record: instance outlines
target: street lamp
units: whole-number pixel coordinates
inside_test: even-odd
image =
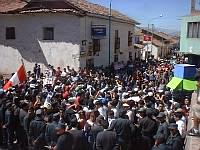
[[[111,55],[111,22],[112,12],[111,7],[112,9],[112,0],[110,0],[109,11],[109,68],[111,64],[111,57],[110,59]]]
[[[148,21],[148,31],[147,32],[149,36],[149,29],[150,31],[149,27],[150,29],[150,24],[152,21],[160,18],[163,17],[163,14],[160,14],[159,16],[152,18]],[[151,33],[152,31],[151,40],[151,54],[152,56],[152,51],[153,37],[153,27],[154,25],[152,23],[152,29]],[[148,45],[147,47],[147,52],[148,50]]]

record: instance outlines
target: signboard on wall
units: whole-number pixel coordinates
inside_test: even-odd
[[[91,30],[91,34],[92,38],[97,39],[105,38],[107,33],[106,30],[106,26],[104,25],[92,25]]]

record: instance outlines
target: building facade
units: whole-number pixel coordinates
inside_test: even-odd
[[[188,57],[188,62],[191,64],[198,65],[199,67],[200,63],[200,11],[195,8],[196,1],[195,0],[191,0],[191,11],[190,15],[186,16],[185,15],[182,19],[181,26],[181,32],[180,47],[180,51]]]
[[[34,0],[27,2],[19,0],[14,0],[6,5],[0,0],[0,54],[1,52],[0,58],[1,62],[0,67],[0,73],[10,73],[16,71],[22,59],[26,67],[26,70],[31,70],[35,63],[40,64],[43,70],[48,64],[58,67],[58,66],[62,67],[70,66],[75,69],[88,66],[108,66],[109,62],[109,52],[108,48],[109,42],[108,38],[109,36],[109,9],[99,5],[95,5],[84,0]],[[128,61],[130,53],[135,54],[134,46],[132,41],[135,25],[137,22],[129,18],[114,10],[112,10],[111,23],[111,42],[110,61],[113,62]]]

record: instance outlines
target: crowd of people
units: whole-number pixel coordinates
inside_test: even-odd
[[[173,92],[166,85],[173,75],[173,64],[170,64],[168,60],[146,62],[129,60],[126,64],[121,67],[114,67],[114,64],[109,68],[102,67],[90,69],[80,69],[76,71],[68,66],[65,68],[59,68],[55,69],[50,64],[44,73],[42,73],[40,67],[37,63],[32,71],[27,72],[27,81],[19,85],[10,88],[6,91],[0,89],[0,145],[6,147],[11,150],[26,150],[30,149],[37,150],[49,149],[56,150],[136,150],[183,150],[187,124],[190,107],[190,97],[185,97],[180,100],[174,99]],[[0,79],[0,88],[3,88],[7,80],[2,77]]]

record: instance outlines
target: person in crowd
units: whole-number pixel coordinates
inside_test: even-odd
[[[155,60],[152,56],[152,60],[143,61],[130,59],[125,66],[123,62],[114,63],[108,67],[79,68],[76,70],[68,66],[62,70],[60,67],[49,64],[44,74],[41,70],[37,62],[32,71],[28,71],[27,81],[18,85],[12,87],[7,90],[3,90],[2,88],[8,80],[0,77],[0,144],[8,145],[8,148],[18,150],[31,148],[39,150],[47,148],[57,150],[61,150],[65,148],[74,150],[79,149],[96,150],[119,149],[123,150],[138,149],[147,150],[165,147],[164,142],[168,141],[167,146],[174,147],[168,138],[172,139],[176,136],[179,137],[178,130],[180,130],[179,126],[182,122],[187,123],[187,117],[191,103],[183,103],[177,100],[173,97],[173,91],[165,88],[174,65],[169,65],[168,60]],[[189,131],[188,135],[198,135],[198,106],[191,106],[191,110],[195,110],[194,117],[195,126]],[[169,132],[168,123],[177,122],[178,126],[176,135],[172,130],[170,135]],[[153,138],[155,134],[157,137]],[[183,116],[177,115],[177,113]],[[28,140],[25,140],[27,136]]]
[[[141,130],[142,137],[145,139],[148,144],[148,149],[150,149],[153,145],[153,137],[156,133],[157,129],[157,125],[156,120],[153,119],[153,111],[151,109],[147,109],[146,112],[146,117],[142,118],[139,123],[139,127]]]
[[[79,124],[77,118],[73,118],[70,122],[71,122],[71,126],[72,128],[67,132],[71,133],[71,134],[73,138],[73,143],[71,143],[72,145],[72,150],[87,150],[87,139],[85,135],[84,134],[83,130],[78,129]]]
[[[128,117],[126,115],[126,111],[122,111],[119,116],[119,118],[113,121],[112,122],[110,127],[109,127],[108,131],[114,131],[115,129],[117,136],[117,140],[119,143],[121,150],[128,150],[128,145],[131,143],[129,143],[131,139],[131,137],[134,131],[134,127],[131,121],[127,119]]]
[[[178,125],[175,123],[170,123],[168,127],[170,131],[170,134],[166,142],[166,146],[167,144],[168,146],[171,150],[183,150],[183,140],[180,134],[178,129]]]
[[[156,134],[154,137],[155,141],[155,145],[153,146],[151,150],[170,150],[170,149],[165,143],[165,136],[163,134],[159,133],[160,134]]]
[[[96,150],[119,150],[119,145],[117,141],[117,137],[116,132],[112,131],[110,131],[106,130],[108,126],[105,125],[104,128],[105,130],[98,133],[96,139]]]
[[[160,112],[157,117],[157,119],[159,123],[158,129],[157,130],[156,135],[158,135],[162,134],[164,137],[164,143],[166,141],[169,135],[168,123],[166,121],[166,116],[164,112]]]
[[[49,149],[54,150],[67,150],[65,149],[70,150],[74,150],[72,149],[73,143],[73,137],[71,133],[67,132],[66,133],[66,128],[65,124],[61,123],[60,122],[56,128],[57,133],[59,137],[57,141],[56,146],[52,148]]]
[[[56,144],[58,137],[56,131],[56,127],[58,126],[59,118],[59,113],[55,113],[54,115],[53,113],[53,117],[52,122],[46,125],[45,138],[47,145],[52,146],[50,147],[54,147]]]
[[[29,137],[34,150],[36,150],[41,149],[41,150],[45,149],[44,146],[46,145],[45,140],[45,133],[46,125],[42,117],[42,111],[41,109],[37,109],[35,114],[36,114],[35,120],[31,121],[29,128]]]

